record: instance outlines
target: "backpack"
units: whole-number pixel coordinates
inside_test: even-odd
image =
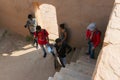
[[[43,28],[44,32],[44,35],[46,35],[47,31],[44,29]]]
[[[100,30],[98,30],[97,29],[96,34],[100,33],[100,38],[102,34]]]

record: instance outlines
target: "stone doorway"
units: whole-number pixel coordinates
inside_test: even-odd
[[[57,19],[57,15],[55,6],[54,6],[50,4],[44,4],[34,3],[35,13],[36,19],[37,17],[38,25],[39,25],[43,28],[47,30],[49,33],[49,37],[51,41],[56,40],[54,39],[58,38],[59,35],[58,32],[59,34],[58,30]]]

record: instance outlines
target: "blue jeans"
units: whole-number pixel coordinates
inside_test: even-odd
[[[60,58],[60,60],[62,64],[63,67],[65,67],[66,63],[66,57],[62,58]]]
[[[44,53],[44,56],[48,55],[47,54],[46,49],[45,51],[45,47],[48,45],[40,45],[40,46]]]
[[[90,58],[93,58],[94,60],[94,52],[96,51],[91,48],[94,47],[92,42],[89,41],[88,43],[89,47],[88,52],[90,56]]]

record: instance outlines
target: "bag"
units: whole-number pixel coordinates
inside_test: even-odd
[[[52,48],[49,46],[47,46],[47,50],[50,54],[52,52]]]
[[[47,44],[47,49],[48,53],[54,53],[53,45],[49,44]]]
[[[100,38],[102,34],[100,30],[97,30],[96,33],[97,35],[99,32],[100,36]]]
[[[60,59],[57,55],[54,59],[54,67],[56,70],[61,68],[62,66]]]

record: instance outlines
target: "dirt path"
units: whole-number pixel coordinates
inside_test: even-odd
[[[37,50],[30,45],[30,44],[26,42],[24,38],[18,35],[11,33],[5,33],[7,34],[1,37],[3,38],[0,38],[0,80],[47,80],[50,75],[51,77],[54,73],[55,72],[53,64],[53,58],[51,54],[50,55],[49,53],[45,59],[41,56],[43,55],[41,50]]]

